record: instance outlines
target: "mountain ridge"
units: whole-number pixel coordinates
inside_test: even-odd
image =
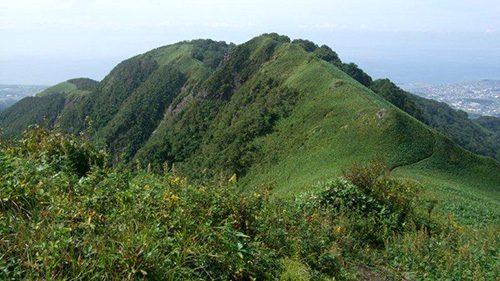
[[[304,189],[312,183],[325,180],[341,173],[344,167],[378,157],[385,159],[396,174],[413,177],[432,171],[445,178],[457,170],[468,176],[480,189],[493,190],[497,199],[500,165],[496,161],[466,153],[444,136],[423,124],[415,113],[394,101],[367,87],[375,82],[354,64],[342,63],[335,52],[326,46],[318,46],[306,40],[293,40],[277,34],[265,34],[240,45],[235,45],[209,40],[186,41],[158,48],[122,62],[91,91],[82,95],[67,96],[56,94],[34,99],[54,114],[46,119],[47,125],[63,132],[76,134],[87,132],[93,140],[108,148],[114,156],[114,162],[138,162],[159,170],[163,164],[195,180],[227,178],[236,173],[242,186],[271,185],[276,193],[285,196]],[[0,115],[0,125],[5,126],[22,104]],[[9,133],[18,132],[30,122],[25,120],[23,124],[5,131]],[[38,124],[43,115],[28,110]],[[449,188],[456,182],[450,181],[444,184]],[[475,169],[481,172],[474,176]]]

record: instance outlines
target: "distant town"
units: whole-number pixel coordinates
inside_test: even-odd
[[[493,116],[500,117],[500,80],[481,80],[479,81],[466,82],[453,84],[431,85],[420,83],[410,83],[398,85],[404,89],[404,90],[423,97],[447,103],[454,108],[462,110],[468,113],[472,118],[481,115]]]

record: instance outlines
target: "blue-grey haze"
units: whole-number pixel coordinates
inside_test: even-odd
[[[357,63],[375,78],[388,77],[399,83],[417,82],[444,83],[481,79],[500,79],[500,1],[440,0],[404,0],[368,0],[338,1],[316,0],[283,1],[245,0],[241,1],[215,0],[210,1],[190,0],[185,1],[81,0],[9,0],[0,2],[0,84],[53,84],[70,78],[84,76],[100,80],[117,63],[129,57],[156,47],[183,40],[205,38],[240,43],[264,32],[277,32],[295,38],[305,38],[320,44],[327,44],[337,51],[343,60]]]

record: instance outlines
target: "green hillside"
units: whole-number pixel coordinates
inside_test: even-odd
[[[343,178],[333,178],[319,184],[311,185],[308,192],[297,192],[293,198],[283,199],[272,198],[272,190],[262,187],[251,193],[243,192],[233,179],[215,184],[194,185],[172,172],[157,174],[140,169],[107,166],[109,154],[83,139],[50,132],[39,128],[29,129],[19,141],[0,142],[0,280],[162,280],[400,280],[410,278],[420,280],[493,280],[499,274],[496,259],[498,252],[498,228],[470,228],[459,223],[451,217],[444,218],[436,214],[419,195],[421,187],[414,182],[393,178],[379,161],[346,169]]]
[[[209,40],[185,41],[155,49],[121,62],[101,82],[77,78],[51,87],[36,97],[26,98],[0,114],[4,138],[0,139],[0,236],[9,238],[0,240],[0,279],[65,279],[88,280],[97,276],[111,280],[151,279],[184,280],[354,280],[359,279],[388,280],[491,280],[498,276],[498,238],[500,222],[500,164],[491,157],[479,156],[457,145],[489,155],[495,151],[495,143],[489,142],[495,127],[493,120],[465,121],[459,113],[407,94],[388,80],[375,80],[352,63],[343,63],[331,48],[275,34],[265,34],[239,45]],[[25,130],[34,123],[40,126]]]
[[[13,99],[2,99],[4,100],[0,100],[0,111],[2,111],[6,109],[16,103],[17,101]]]
[[[495,122],[499,118],[491,117],[482,117],[477,120],[470,120],[466,112],[453,109],[447,104],[424,98],[405,92],[387,79],[381,79],[373,82],[370,86],[372,90],[417,119],[447,136],[464,148],[475,153],[491,157],[500,160],[500,142],[498,142],[498,130],[496,133],[494,127]]]
[[[374,81],[354,64],[343,63],[335,52],[326,46],[318,46],[308,40],[294,40],[275,34],[265,34],[238,46],[207,40],[185,41],[153,50],[122,62],[97,84],[82,79],[65,82],[47,90],[40,96],[32,99],[41,105],[27,108],[21,103],[0,115],[0,124],[8,135],[19,133],[30,124],[36,123],[68,133],[78,134],[84,132],[97,143],[109,149],[114,163],[136,163],[159,172],[165,165],[194,181],[226,179],[236,175],[242,188],[251,189],[257,186],[269,186],[277,197],[287,197],[308,189],[312,184],[340,175],[345,166],[381,158],[398,175],[413,178],[421,178],[434,173],[431,178],[444,179],[438,184],[442,189],[459,182],[475,189],[486,190],[485,197],[497,198],[500,179],[498,162],[467,153],[443,136],[424,124],[434,125],[439,131],[451,131],[450,136],[455,140],[456,127],[446,127],[431,113],[432,103],[422,106],[423,102],[403,92],[388,81]],[[486,129],[474,123],[474,129],[464,134],[478,138],[463,144],[484,144],[483,149],[491,148],[476,131]],[[445,205],[451,202],[444,196]],[[492,207],[499,201],[494,198]]]
[[[491,116],[482,116],[480,117],[473,120],[473,121],[488,129],[497,134],[500,134],[500,118]]]
[[[62,94],[69,97],[75,95],[83,95],[89,93],[95,89],[98,83],[97,81],[87,78],[75,78],[55,85],[46,89],[36,95],[39,97],[41,97],[53,94]]]
[[[63,109],[66,101],[64,95],[55,92],[54,94],[40,97],[27,97],[22,99],[1,113],[0,118],[0,122],[2,125],[2,133],[7,137],[19,136],[29,125],[39,124],[40,126],[52,127],[59,114]]]
[[[482,116],[480,117],[473,120],[473,121],[481,126],[491,132],[490,137],[491,142],[495,143],[497,144],[496,157],[497,160],[500,159],[500,118],[496,117],[488,116]]]
[[[76,78],[58,84],[48,88],[38,94],[34,97],[27,97],[22,99],[6,110],[0,117],[0,126],[3,130],[3,134],[8,137],[19,136],[28,126],[37,124],[44,127],[53,128],[60,116],[61,112],[65,110],[73,104],[80,102],[81,98],[95,89],[99,82],[86,78]]]

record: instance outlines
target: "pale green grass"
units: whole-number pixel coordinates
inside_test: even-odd
[[[78,95],[83,95],[87,93],[91,93],[89,92],[91,91],[79,90],[76,85],[67,81],[60,83],[46,89],[38,94],[36,96],[41,97],[56,93],[60,93],[65,95],[66,97]]]

